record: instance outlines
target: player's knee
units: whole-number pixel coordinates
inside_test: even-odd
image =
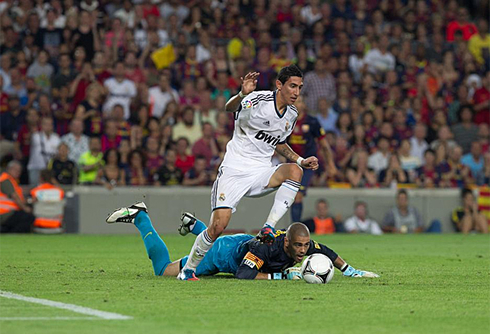
[[[295,164],[289,164],[288,174],[287,178],[293,180],[300,182],[302,178],[303,174],[303,169],[297,165]]]

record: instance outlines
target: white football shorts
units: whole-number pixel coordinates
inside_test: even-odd
[[[258,168],[254,167],[247,171],[243,171],[223,166],[219,168],[217,176],[212,188],[211,199],[211,207],[213,211],[219,208],[231,208],[234,213],[238,204],[243,197],[261,197],[273,192],[279,188],[266,188],[270,179],[274,173],[281,165],[271,167],[264,167]]]

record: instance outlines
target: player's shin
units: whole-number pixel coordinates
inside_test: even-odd
[[[200,233],[197,237],[191,250],[188,260],[183,269],[184,270],[189,269],[195,271],[197,267],[208,251],[212,246],[214,242],[212,240],[208,233],[207,229]]]
[[[282,218],[294,201],[296,195],[300,188],[300,183],[289,179],[283,182],[280,187],[277,191],[275,197],[273,206],[268,217],[265,225],[269,225],[271,227],[275,227],[278,221]]]
[[[152,262],[155,275],[162,275],[166,268],[171,262],[170,259],[169,252],[165,244],[156,231],[152,225],[150,218],[146,212],[140,211],[135,219],[134,225],[137,227],[143,239],[147,252],[148,256]]]

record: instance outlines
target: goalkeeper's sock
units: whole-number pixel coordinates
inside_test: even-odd
[[[297,203],[293,203],[293,204],[291,207],[291,214],[292,222],[300,222],[301,220],[302,213],[303,209],[303,203],[301,202]]]
[[[203,222],[196,218],[196,221],[191,231],[191,233],[197,236],[203,232],[207,227]]]
[[[151,221],[147,213],[141,210],[136,216],[134,224],[138,229],[143,239],[147,252],[148,256],[152,262],[155,275],[162,276],[167,266],[171,263],[169,253],[167,247],[156,231],[152,225]]]
[[[275,227],[278,221],[282,218],[289,208],[294,201],[296,195],[300,188],[300,183],[292,180],[287,179],[282,183],[280,187],[277,191],[275,196],[274,203],[272,207],[269,215],[265,224],[271,227]]]
[[[190,269],[195,272],[197,267],[208,251],[212,246],[214,242],[209,235],[206,228],[203,232],[198,235],[196,239],[189,255],[188,260],[183,269],[183,270]]]

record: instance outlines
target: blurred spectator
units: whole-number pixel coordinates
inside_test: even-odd
[[[483,169],[476,175],[475,176],[477,185],[484,186],[490,186],[490,152],[486,152],[483,156],[483,161],[484,161],[483,165]]]
[[[367,52],[363,60],[364,64],[367,66],[367,70],[371,73],[376,75],[380,75],[390,70],[395,70],[395,58],[388,50],[389,43],[389,39],[387,35],[382,35],[377,41],[376,47]]]
[[[460,123],[452,126],[451,130],[454,136],[456,143],[461,146],[465,155],[470,149],[471,143],[477,139],[477,135],[478,129],[476,125],[472,123],[473,115],[473,108],[469,105],[464,105],[460,107],[459,115],[459,119]]]
[[[71,159],[69,159],[69,154],[70,150],[68,144],[62,141],[58,147],[58,152],[56,156],[48,163],[48,168],[52,173],[53,178],[60,184],[65,185],[72,185],[76,184],[77,176],[77,170],[75,162]]]
[[[97,176],[95,182],[97,184],[101,184],[105,186],[109,189],[118,186],[124,186],[126,183],[125,169],[120,168],[120,155],[118,151],[114,148],[109,148],[104,154],[104,166],[98,170]]]
[[[89,137],[83,134],[83,127],[84,125],[81,119],[76,118],[71,121],[70,126],[70,133],[67,134],[61,137],[61,141],[67,145],[69,150],[69,154],[68,157],[70,161],[78,162],[81,155],[89,150]]]
[[[176,90],[172,89],[170,85],[170,79],[165,75],[160,76],[159,85],[149,89],[149,99],[148,103],[150,104],[151,115],[155,117],[162,117],[166,112],[167,107],[171,101],[175,102],[179,101],[179,96]]]
[[[472,23],[468,21],[469,16],[468,11],[465,7],[459,7],[457,14],[456,20],[450,22],[447,26],[446,34],[446,38],[448,42],[453,42],[455,39],[455,33],[458,31],[462,32],[462,36],[465,41],[468,41],[472,36],[478,32],[476,26]]]
[[[449,152],[449,157],[447,162],[442,162],[437,166],[437,170],[441,178],[441,186],[450,187],[455,187],[462,188],[471,181],[470,172],[469,168],[465,166],[461,163],[462,152],[462,148],[459,146],[454,146]]]
[[[471,147],[470,152],[462,157],[461,162],[462,164],[470,169],[472,175],[474,176],[478,175],[483,168],[483,161],[482,150],[481,145],[479,141],[475,141],[471,143]]]
[[[30,150],[31,142],[32,135],[39,130],[39,117],[37,112],[34,108],[29,108],[26,113],[25,119],[25,123],[21,127],[17,135],[17,140],[14,145],[15,147],[14,158],[22,163],[25,168],[29,159]],[[5,149],[5,142],[1,142],[2,150]],[[27,183],[22,180],[21,177],[22,183]]]
[[[31,138],[31,145],[28,165],[27,166],[29,173],[29,182],[31,185],[35,185],[39,183],[39,175],[40,171],[46,168],[52,157],[54,157],[57,152],[60,139],[58,135],[53,132],[53,122],[52,118],[46,117],[41,118],[41,124],[40,131],[33,134]]]
[[[378,179],[379,184],[383,187],[389,187],[396,188],[397,184],[409,183],[409,175],[401,166],[399,157],[395,154],[392,154],[389,159],[388,167],[380,172]]]
[[[79,171],[79,182],[82,184],[90,185],[94,183],[97,177],[99,171],[104,165],[103,154],[101,151],[101,143],[99,137],[91,137],[89,141],[89,150],[81,155],[78,161]]]
[[[202,137],[193,144],[192,149],[192,154],[197,157],[197,156],[201,156],[205,158],[206,162],[206,168],[212,168],[216,166],[219,161],[219,150],[217,141],[215,137],[214,132],[213,126],[209,123],[203,123],[202,128]]]
[[[485,65],[485,57],[487,58],[489,57],[490,43],[490,34],[488,30],[488,23],[487,18],[482,17],[478,19],[478,33],[473,35],[468,42],[468,49],[471,53],[476,61],[481,65]]]
[[[414,135],[410,139],[411,148],[410,155],[414,156],[420,159],[420,161],[424,162],[424,152],[430,147],[425,139],[427,134],[427,127],[423,124],[419,123],[414,126]]]
[[[148,171],[146,167],[146,160],[143,153],[138,149],[134,149],[129,155],[128,159],[129,163],[129,166],[126,171],[126,184],[133,186],[143,186],[147,184],[148,176]]]
[[[476,124],[490,124],[490,70],[488,70],[482,80],[482,87],[476,90],[473,96],[474,104],[474,109],[476,113],[474,120]],[[487,55],[487,59],[490,57],[490,53]],[[490,50],[490,45],[489,47],[485,50]],[[490,42],[490,34],[489,36],[489,44]]]
[[[100,41],[99,34],[97,30],[97,23],[95,17],[86,9],[89,9],[88,6],[83,6],[84,1],[82,1],[81,7],[82,9],[79,13],[79,24],[77,29],[73,33],[73,39],[74,47],[81,46],[85,51],[87,60],[91,61],[94,55],[95,50],[100,50]],[[93,2],[96,6],[96,8],[98,4],[97,2]],[[91,11],[96,10],[92,9]]]
[[[354,188],[361,187],[373,187],[377,184],[376,176],[373,170],[368,167],[368,153],[363,150],[356,152],[352,160],[351,165],[347,168],[346,175],[348,181]]]
[[[193,167],[188,170],[185,174],[182,183],[183,186],[211,186],[214,180],[214,177],[211,171],[206,168],[206,158],[202,156],[196,156]]]
[[[322,128],[326,131],[336,131],[336,125],[338,117],[338,113],[336,112],[332,106],[332,102],[327,100],[326,98],[319,98],[318,103],[318,108],[317,112],[316,117]]]
[[[36,85],[45,93],[49,94],[51,91],[51,78],[54,73],[54,69],[52,65],[48,63],[49,58],[49,54],[44,50],[40,50],[36,60],[28,69],[27,73],[27,77],[34,78]]]
[[[164,165],[160,167],[160,168],[154,175],[154,184],[157,186],[168,186],[181,185],[183,178],[183,174],[181,170],[176,167],[176,162],[177,156],[175,150],[167,150],[165,156],[165,161]]]
[[[452,221],[457,232],[461,232],[466,234],[472,231],[483,233],[488,233],[488,224],[486,218],[479,212],[477,202],[471,190],[466,188],[462,190],[461,196],[462,200],[462,206],[455,208],[452,212]]]
[[[29,233],[35,218],[32,214],[32,210],[26,203],[22,190],[18,184],[18,180],[22,172],[22,165],[17,161],[14,160],[9,162],[5,171],[0,176],[0,202],[1,206],[0,211],[0,233]]]
[[[334,76],[328,70],[326,65],[322,59],[317,59],[314,71],[308,72],[303,78],[304,85],[301,92],[306,97],[305,101],[309,111],[318,110],[318,100],[323,97],[332,102],[336,99],[336,88]]]
[[[252,55],[256,54],[255,53],[255,41],[251,35],[250,27],[247,25],[243,25],[240,29],[238,36],[231,39],[228,44],[227,49],[229,57],[234,60],[240,56],[243,47],[246,45],[252,50]]]
[[[101,148],[104,153],[109,149],[117,149],[122,139],[121,135],[118,134],[118,127],[116,123],[113,119],[108,119],[105,123],[105,129],[104,133],[101,138]]]
[[[54,75],[53,74],[51,85],[52,88],[51,92],[53,97],[59,97],[61,88],[67,86],[75,79],[76,75],[71,66],[71,60],[69,54],[62,54],[58,57],[59,61],[59,67]]]
[[[414,173],[413,175],[414,170],[422,165],[422,161],[419,157],[411,155],[411,144],[409,140],[406,139],[401,141],[400,146],[398,151],[402,168],[409,173],[410,181],[414,181]]]
[[[383,233],[378,223],[374,220],[368,217],[368,211],[367,204],[361,201],[357,201],[354,206],[354,215],[347,219],[344,223],[344,228],[347,233],[363,233],[375,235],[379,235],[383,234]]]
[[[442,145],[446,147],[444,148],[448,151],[452,148],[457,145],[455,141],[450,138],[452,138],[452,134],[450,128],[447,126],[443,126],[439,128],[438,133],[437,139],[431,142],[430,147],[432,150],[437,151],[438,147]]]
[[[102,87],[99,83],[94,83],[87,87],[86,95],[86,99],[79,104],[76,109],[75,117],[81,119],[84,123],[84,134],[88,136],[94,135],[98,135],[102,133],[102,116],[100,100],[101,96]]]
[[[396,205],[387,212],[383,220],[382,227],[383,231],[387,233],[417,233],[426,232],[441,233],[441,225],[438,220],[434,220],[426,230],[422,217],[419,212],[415,207],[409,205],[409,199],[407,191],[404,188],[398,191],[396,198]]]
[[[478,129],[478,133],[479,141],[482,147],[482,151],[485,153],[490,151],[490,125],[488,124],[483,123],[479,125]]]
[[[390,147],[389,140],[385,137],[379,137],[378,139],[376,152],[370,155],[368,159],[368,167],[372,169],[378,176],[381,171],[387,168],[390,155]]]
[[[148,183],[151,184],[153,183],[155,173],[157,172],[164,163],[164,158],[160,155],[159,150],[159,143],[157,138],[152,137],[148,137],[145,145],[146,151],[146,168],[148,172]]]
[[[184,137],[179,137],[176,142],[176,155],[177,155],[176,159],[175,166],[181,170],[184,175],[189,169],[191,169],[194,164],[195,156],[188,154],[189,146],[189,141]]]
[[[103,107],[104,112],[106,115],[110,113],[114,106],[120,104],[124,110],[124,119],[127,120],[130,118],[130,105],[132,100],[137,94],[135,83],[125,77],[125,67],[123,62],[120,61],[115,63],[113,70],[113,77],[108,79],[103,83],[108,92],[108,95]]]
[[[126,169],[129,165],[129,160],[128,160],[131,149],[130,143],[128,139],[122,139],[118,148],[118,152],[120,155],[120,159],[119,164],[122,169]]]
[[[9,97],[9,100],[13,98],[18,98],[19,102],[22,107],[26,106],[28,102],[28,92],[26,88],[26,84],[21,75],[21,74],[17,68],[12,68],[10,71],[10,75],[11,81],[10,85],[5,89],[5,93],[7,93]]]
[[[434,151],[428,148],[424,153],[424,165],[416,169],[416,178],[415,182],[419,188],[433,188],[439,185],[440,178],[437,172],[436,165],[436,155]]]
[[[195,122],[195,112],[193,108],[189,106],[184,109],[182,113],[182,121],[178,122],[174,127],[173,132],[173,139],[176,140],[177,138],[184,137],[188,140],[190,145],[193,145],[198,139],[202,137],[201,125]]]
[[[340,215],[337,215],[334,219],[329,213],[329,203],[324,199],[319,199],[316,203],[316,215],[312,218],[308,219],[302,222],[309,228],[310,233],[314,233],[318,235],[331,234],[337,232],[341,229]]]

